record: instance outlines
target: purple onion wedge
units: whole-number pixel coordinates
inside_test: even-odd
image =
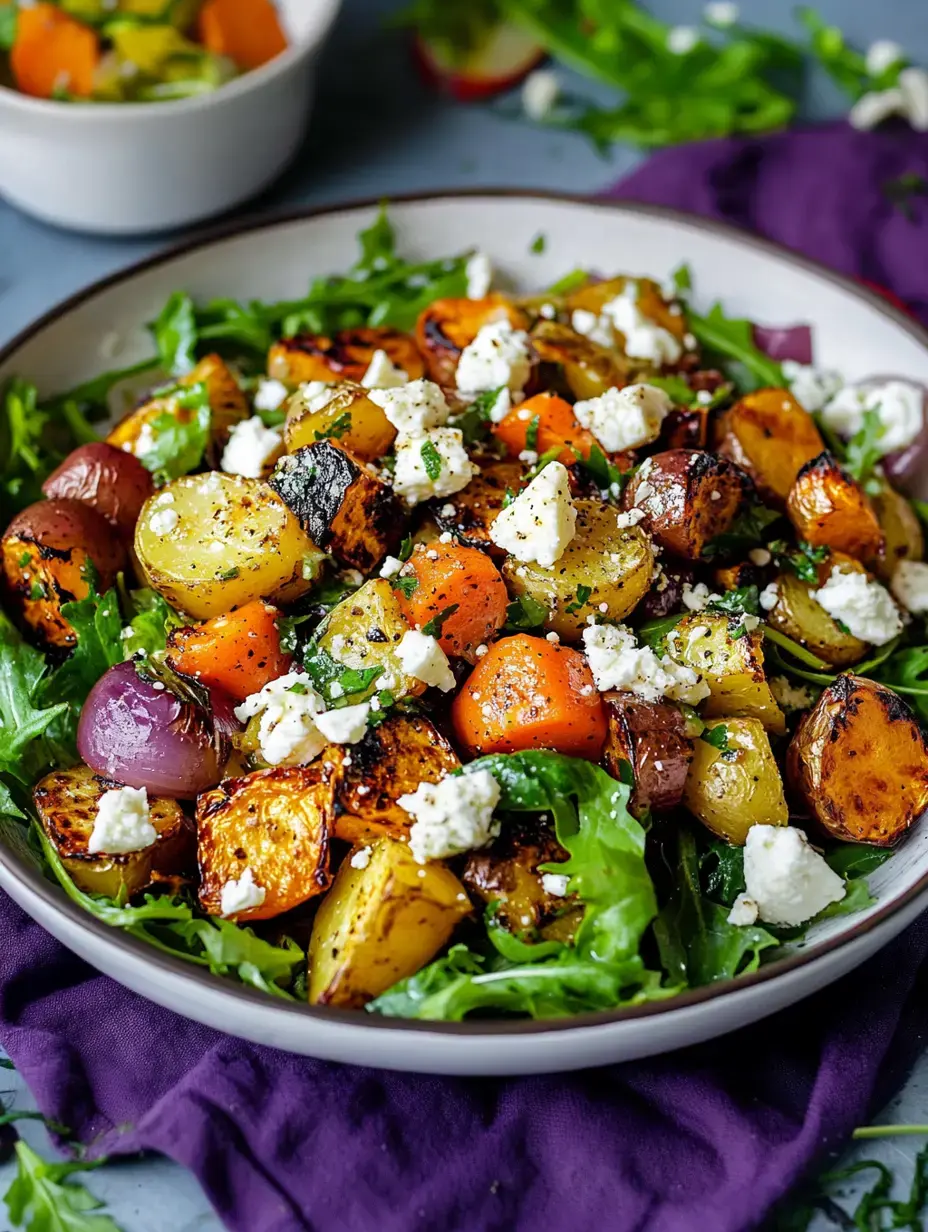
[[[808,325],[800,325],[788,327],[769,327],[754,325],[753,330],[755,345],[770,358],[777,361],[791,360],[804,365],[811,365],[813,358],[812,333]]]

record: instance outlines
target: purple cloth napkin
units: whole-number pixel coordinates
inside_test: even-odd
[[[561,1077],[469,1081],[398,1075],[304,1060],[228,1038],[146,1003],[73,957],[4,897],[0,897],[0,1037],[46,1114],[72,1127],[98,1153],[163,1152],[195,1172],[227,1226],[237,1232],[511,1232],[540,1226],[553,1232],[746,1232],[818,1159],[839,1145],[900,1080],[920,1040],[918,1011],[928,985],[928,919],[924,919],[871,963],[813,999],[734,1036],[662,1058]],[[925,311],[928,307],[928,208],[915,202],[922,224],[909,223],[886,203],[881,184],[909,171],[928,176],[928,138],[908,134],[861,135],[837,127],[749,142],[720,142],[663,153],[613,191],[620,196],[671,204],[755,228],[845,271],[882,283]]]

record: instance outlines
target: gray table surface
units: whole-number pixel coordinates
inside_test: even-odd
[[[624,147],[601,159],[580,137],[548,133],[500,119],[482,107],[459,107],[424,92],[413,76],[401,37],[383,32],[380,19],[398,6],[391,0],[347,0],[326,54],[312,132],[292,171],[248,212],[270,212],[409,191],[480,186],[516,186],[595,192],[637,165],[641,156]],[[112,241],[57,232],[20,214],[0,200],[0,346],[36,316],[82,286],[166,246],[176,236]],[[90,1183],[125,1232],[211,1232],[221,1227],[191,1175],[165,1159],[125,1161],[94,1174]],[[820,0],[818,11],[844,29],[853,42],[865,46],[874,38],[892,38],[902,44],[917,62],[928,64],[928,27],[923,0]],[[878,1118],[882,1122],[923,1122],[928,1120],[928,1056],[923,1056],[900,1095]],[[900,1191],[907,1191],[920,1139],[897,1138],[863,1145],[848,1157],[882,1159],[895,1170]],[[744,0],[743,15],[769,28],[795,32],[791,0]],[[806,118],[817,119],[842,113],[842,100],[824,77],[814,76],[805,105]],[[694,20],[702,6],[695,0],[653,0],[650,9],[663,18],[682,23]],[[31,1107],[30,1096],[17,1076],[10,1073],[4,1086],[18,1106]],[[46,1150],[43,1130],[28,1124],[23,1135]],[[10,1166],[0,1169],[0,1194],[13,1176]],[[821,1219],[815,1229],[834,1226]]]

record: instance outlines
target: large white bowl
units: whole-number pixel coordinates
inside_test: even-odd
[[[137,104],[72,104],[36,99],[0,86],[0,194],[22,210],[63,228],[109,234],[136,234],[176,228],[226,210],[258,193],[278,176],[296,152],[308,126],[318,52],[339,7],[340,0],[277,0],[291,46],[279,57],[208,95],[172,102]]]
[[[101,970],[158,1003],[229,1033],[307,1055],[380,1067],[457,1074],[514,1074],[579,1068],[662,1052],[722,1034],[772,1013],[838,978],[872,955],[928,906],[928,825],[923,822],[869,879],[878,903],[859,915],[834,918],[817,925],[803,944],[751,976],[686,993],[668,1002],[550,1023],[418,1024],[314,1007],[289,1005],[208,976],[90,918],[34,870],[15,850],[0,843],[0,885],[54,935]],[[877,372],[899,373],[928,384],[928,333],[871,292],[775,245],[713,223],[661,209],[518,193],[482,193],[398,201],[391,210],[405,252],[425,259],[479,245],[488,251],[503,274],[525,289],[544,287],[575,265],[663,277],[684,259],[690,263],[699,302],[721,297],[730,312],[768,323],[812,322],[818,359],[856,379]],[[36,379],[47,393],[91,377],[100,369],[99,343],[115,329],[131,331],[121,363],[147,355],[142,324],[155,316],[170,292],[180,286],[201,297],[294,298],[305,292],[310,277],[346,268],[355,259],[355,232],[373,216],[365,204],[261,224],[188,245],[93,286],[37,322],[0,353],[0,381],[16,372]],[[530,241],[541,231],[548,239],[543,255],[529,252]]]

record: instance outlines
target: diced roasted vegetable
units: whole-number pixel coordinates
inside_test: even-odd
[[[815,546],[825,546],[862,560],[883,555],[885,539],[873,508],[861,485],[842,468],[831,453],[824,451],[801,468],[789,493],[787,510],[798,537]]]
[[[599,314],[607,304],[619,297],[633,295],[635,307],[642,317],[669,333],[679,345],[681,351],[685,349],[684,341],[688,328],[684,314],[680,311],[671,311],[671,305],[664,297],[660,285],[650,278],[632,278],[623,274],[614,278],[605,280],[590,280],[587,285],[570,294],[566,301],[568,309],[572,312],[579,310]],[[630,357],[629,364],[637,370],[650,366],[639,358]],[[622,333],[616,329],[616,344],[624,353],[627,341]]]
[[[299,388],[287,402],[287,415],[284,432],[287,448],[290,453],[321,440],[336,440],[346,449],[365,462],[378,459],[389,449],[396,437],[396,431],[381,408],[371,400],[365,387],[347,382],[343,382],[332,389],[332,396],[326,400],[311,395]]]
[[[440,530],[454,534],[464,545],[483,549],[500,561],[507,554],[489,540],[489,528],[502,508],[507,492],[517,494],[524,482],[524,470],[518,462],[501,461],[484,465],[464,489],[446,498],[432,503],[430,509]]]
[[[452,298],[437,300],[421,313],[416,328],[416,341],[420,352],[425,358],[429,377],[441,386],[454,387],[457,364],[462,352],[475,338],[483,326],[501,320],[509,320],[514,328],[527,329],[528,317],[503,295],[492,294],[482,299]]]
[[[780,508],[784,506],[800,468],[824,450],[824,443],[814,421],[788,390],[777,388],[764,388],[745,395],[732,409],[721,416],[716,425],[716,447],[750,474],[762,499]]]
[[[781,776],[772,752],[767,732],[758,720],[747,718],[727,718],[709,722],[702,736],[695,741],[695,750],[684,792],[685,805],[712,833],[734,845],[744,845],[749,828],[756,824],[784,826],[788,824],[788,811]]]
[[[866,563],[868,568],[884,582],[889,582],[898,564],[903,560],[923,560],[925,551],[924,536],[920,522],[908,500],[884,481],[870,496],[871,503],[878,519],[885,541],[883,556],[872,556]]]
[[[603,694],[609,729],[603,756],[605,766],[614,777],[621,780],[623,776],[622,763],[626,763],[634,779],[634,786],[628,808],[638,818],[650,810],[661,812],[675,808],[681,801],[690,762],[693,755],[693,741],[686,733],[686,722],[678,707],[666,702],[649,703],[629,692],[614,691]]]
[[[570,916],[573,931],[578,926],[583,911],[570,896],[552,893],[545,886],[539,866],[564,861],[568,855],[550,831],[542,826],[524,827],[517,822],[509,824],[489,849],[471,853],[468,857],[461,878],[469,891],[488,905],[495,905],[495,919],[516,934],[525,934],[537,929],[546,938],[548,926],[559,922],[560,940],[569,940],[563,936],[565,916]]]
[[[132,455],[102,441],[83,445],[74,450],[43,484],[42,491],[48,499],[64,499],[79,500],[91,506],[117,528],[124,539],[131,541],[140,510],[154,489],[151,473]]]
[[[709,416],[708,407],[675,408],[668,413],[662,424],[659,445],[663,450],[692,449],[703,449],[707,446],[709,431]]]
[[[536,325],[532,332],[532,344],[540,362],[539,383],[543,388],[552,388],[580,400],[600,396],[611,387],[628,383],[630,367],[613,351],[581,335],[569,327],[553,321],[543,320]]]
[[[268,357],[268,375],[290,386],[312,381],[334,382],[348,381],[360,384],[377,350],[384,350],[393,365],[406,373],[409,381],[424,376],[425,365],[412,337],[389,327],[360,327],[341,331],[331,336],[304,333],[280,340],[271,347]]]
[[[860,661],[867,652],[867,644],[840,627],[825,609],[817,602],[812,593],[839,562],[843,571],[864,571],[863,566],[851,558],[838,554],[833,554],[818,568],[819,580],[814,584],[803,581],[788,569],[777,578],[777,600],[775,606],[766,613],[766,619],[771,626],[802,645],[824,661],[836,667],[847,666]]]
[[[327,617],[318,637],[319,647],[335,661],[358,671],[374,673],[369,685],[353,694],[352,700],[359,702],[381,690],[387,690],[397,697],[421,694],[426,686],[416,678],[407,674],[397,653],[397,646],[410,627],[403,616],[397,595],[388,580],[374,577],[337,605]]]

